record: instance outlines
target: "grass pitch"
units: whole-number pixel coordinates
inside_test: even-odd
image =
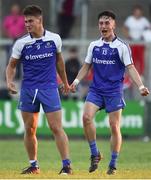
[[[0,179],[111,179],[144,179],[146,178],[151,179],[151,142],[134,141],[123,141],[121,152],[118,160],[118,164],[117,168],[118,168],[117,174],[112,176],[106,175],[106,172],[110,158],[110,146],[109,141],[99,140],[97,141],[99,149],[103,154],[104,158],[99,165],[98,171],[92,174],[88,173],[89,161],[89,150],[87,142],[84,140],[70,140],[70,146],[72,165],[73,170],[74,174],[69,176],[63,175],[57,175],[61,168],[61,163],[59,155],[53,140],[39,140],[38,158],[41,170],[41,173],[38,175],[20,175],[21,169],[29,165],[27,155],[25,150],[24,145],[22,140],[0,140]]]

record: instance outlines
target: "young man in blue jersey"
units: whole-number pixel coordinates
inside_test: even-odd
[[[40,7],[35,5],[26,6],[23,12],[25,19],[25,24],[28,34],[21,38],[16,41],[14,45],[12,50],[12,54],[8,65],[6,71],[6,77],[8,90],[13,94],[17,93],[17,91],[14,82],[13,82],[16,70],[16,66],[18,62],[21,62],[23,66],[23,78],[21,87],[20,98],[18,107],[21,111],[24,123],[25,129],[24,141],[26,149],[28,154],[30,165],[27,169],[23,170],[22,174],[27,174],[31,173],[36,174],[40,172],[39,166],[37,160],[37,147],[38,145],[36,136],[36,132],[38,121],[38,114],[41,104],[42,106],[47,118],[49,126],[54,136],[56,143],[58,149],[61,156],[62,162],[62,168],[60,172],[66,174],[71,174],[72,172],[70,165],[68,139],[63,129],[61,119],[61,104],[59,95],[58,91],[57,78],[56,74],[58,73],[64,84],[64,93],[68,93],[70,89],[67,79],[63,59],[61,52],[62,41],[59,35],[51,32],[44,29],[43,24],[42,11]]]
[[[84,63],[76,78],[72,84],[71,87],[72,92],[76,91],[76,87],[79,83],[85,76],[88,72],[92,65],[93,67],[93,79],[89,89],[84,108],[83,121],[84,130],[86,138],[88,141],[91,153],[91,164],[88,172],[94,172],[98,168],[98,164],[102,157],[101,153],[98,149],[96,142],[96,129],[93,122],[93,118],[98,110],[105,109],[109,116],[109,121],[111,132],[111,159],[108,166],[107,174],[114,174],[116,171],[116,164],[118,156],[120,151],[122,140],[120,129],[120,125],[122,110],[125,106],[125,103],[123,97],[123,81],[124,77],[125,69],[127,69],[131,78],[137,86],[139,91],[142,96],[147,96],[149,93],[148,89],[144,86],[138,73],[134,66],[132,58],[130,49],[128,45],[117,37],[114,32],[115,28],[115,20],[116,18],[114,13],[109,11],[105,11],[99,14],[98,19],[99,30],[101,35],[101,38],[91,43],[88,49],[87,55]]]

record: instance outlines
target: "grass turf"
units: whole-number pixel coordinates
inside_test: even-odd
[[[110,146],[109,141],[99,140],[97,141],[99,149],[103,154],[104,158],[99,165],[99,169],[94,173],[88,173],[89,161],[89,150],[87,142],[83,140],[70,140],[70,154],[72,162],[72,167],[74,171],[74,174],[69,176],[57,175],[61,168],[61,164],[60,157],[56,148],[55,144],[53,140],[39,140],[38,158],[41,170],[41,173],[38,175],[20,175],[21,169],[29,165],[27,155],[24,146],[23,141],[19,140],[0,140],[0,178],[10,179],[72,179],[106,179],[113,178],[127,179],[134,178],[138,179],[151,178],[151,142],[134,141],[123,141],[121,152],[119,157],[117,169],[118,169],[117,174],[110,176],[106,175],[106,172],[110,158]]]

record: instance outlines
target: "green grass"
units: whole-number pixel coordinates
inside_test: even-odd
[[[89,160],[89,151],[87,142],[83,140],[70,140],[70,149],[71,153],[72,165],[74,172],[74,174],[69,176],[59,176],[58,173],[61,168],[61,163],[59,155],[55,145],[54,141],[50,140],[39,140],[38,158],[41,170],[41,173],[38,175],[20,175],[21,169],[29,165],[27,155],[25,151],[23,141],[19,140],[0,140],[0,178],[25,179],[46,179],[50,178],[57,179],[63,178],[64,179],[96,179],[122,178],[128,179],[131,178],[138,178],[142,179],[147,178],[151,178],[151,142],[146,143],[141,141],[124,141],[122,147],[118,162],[118,170],[116,175],[110,176],[106,175],[107,166],[110,159],[110,152],[109,150],[110,146],[109,141],[98,140],[98,146],[104,156],[104,158],[100,164],[98,171],[92,174],[88,174]]]

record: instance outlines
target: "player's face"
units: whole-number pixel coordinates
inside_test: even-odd
[[[101,34],[102,38],[103,38],[107,41],[111,41],[115,35],[114,36],[115,24],[115,20],[114,20],[110,17],[104,16],[100,18],[99,21],[99,30]]]
[[[37,31],[39,31],[40,26],[41,28],[42,21],[42,17],[40,16],[25,16],[25,26],[28,32],[31,33],[37,33]]]

